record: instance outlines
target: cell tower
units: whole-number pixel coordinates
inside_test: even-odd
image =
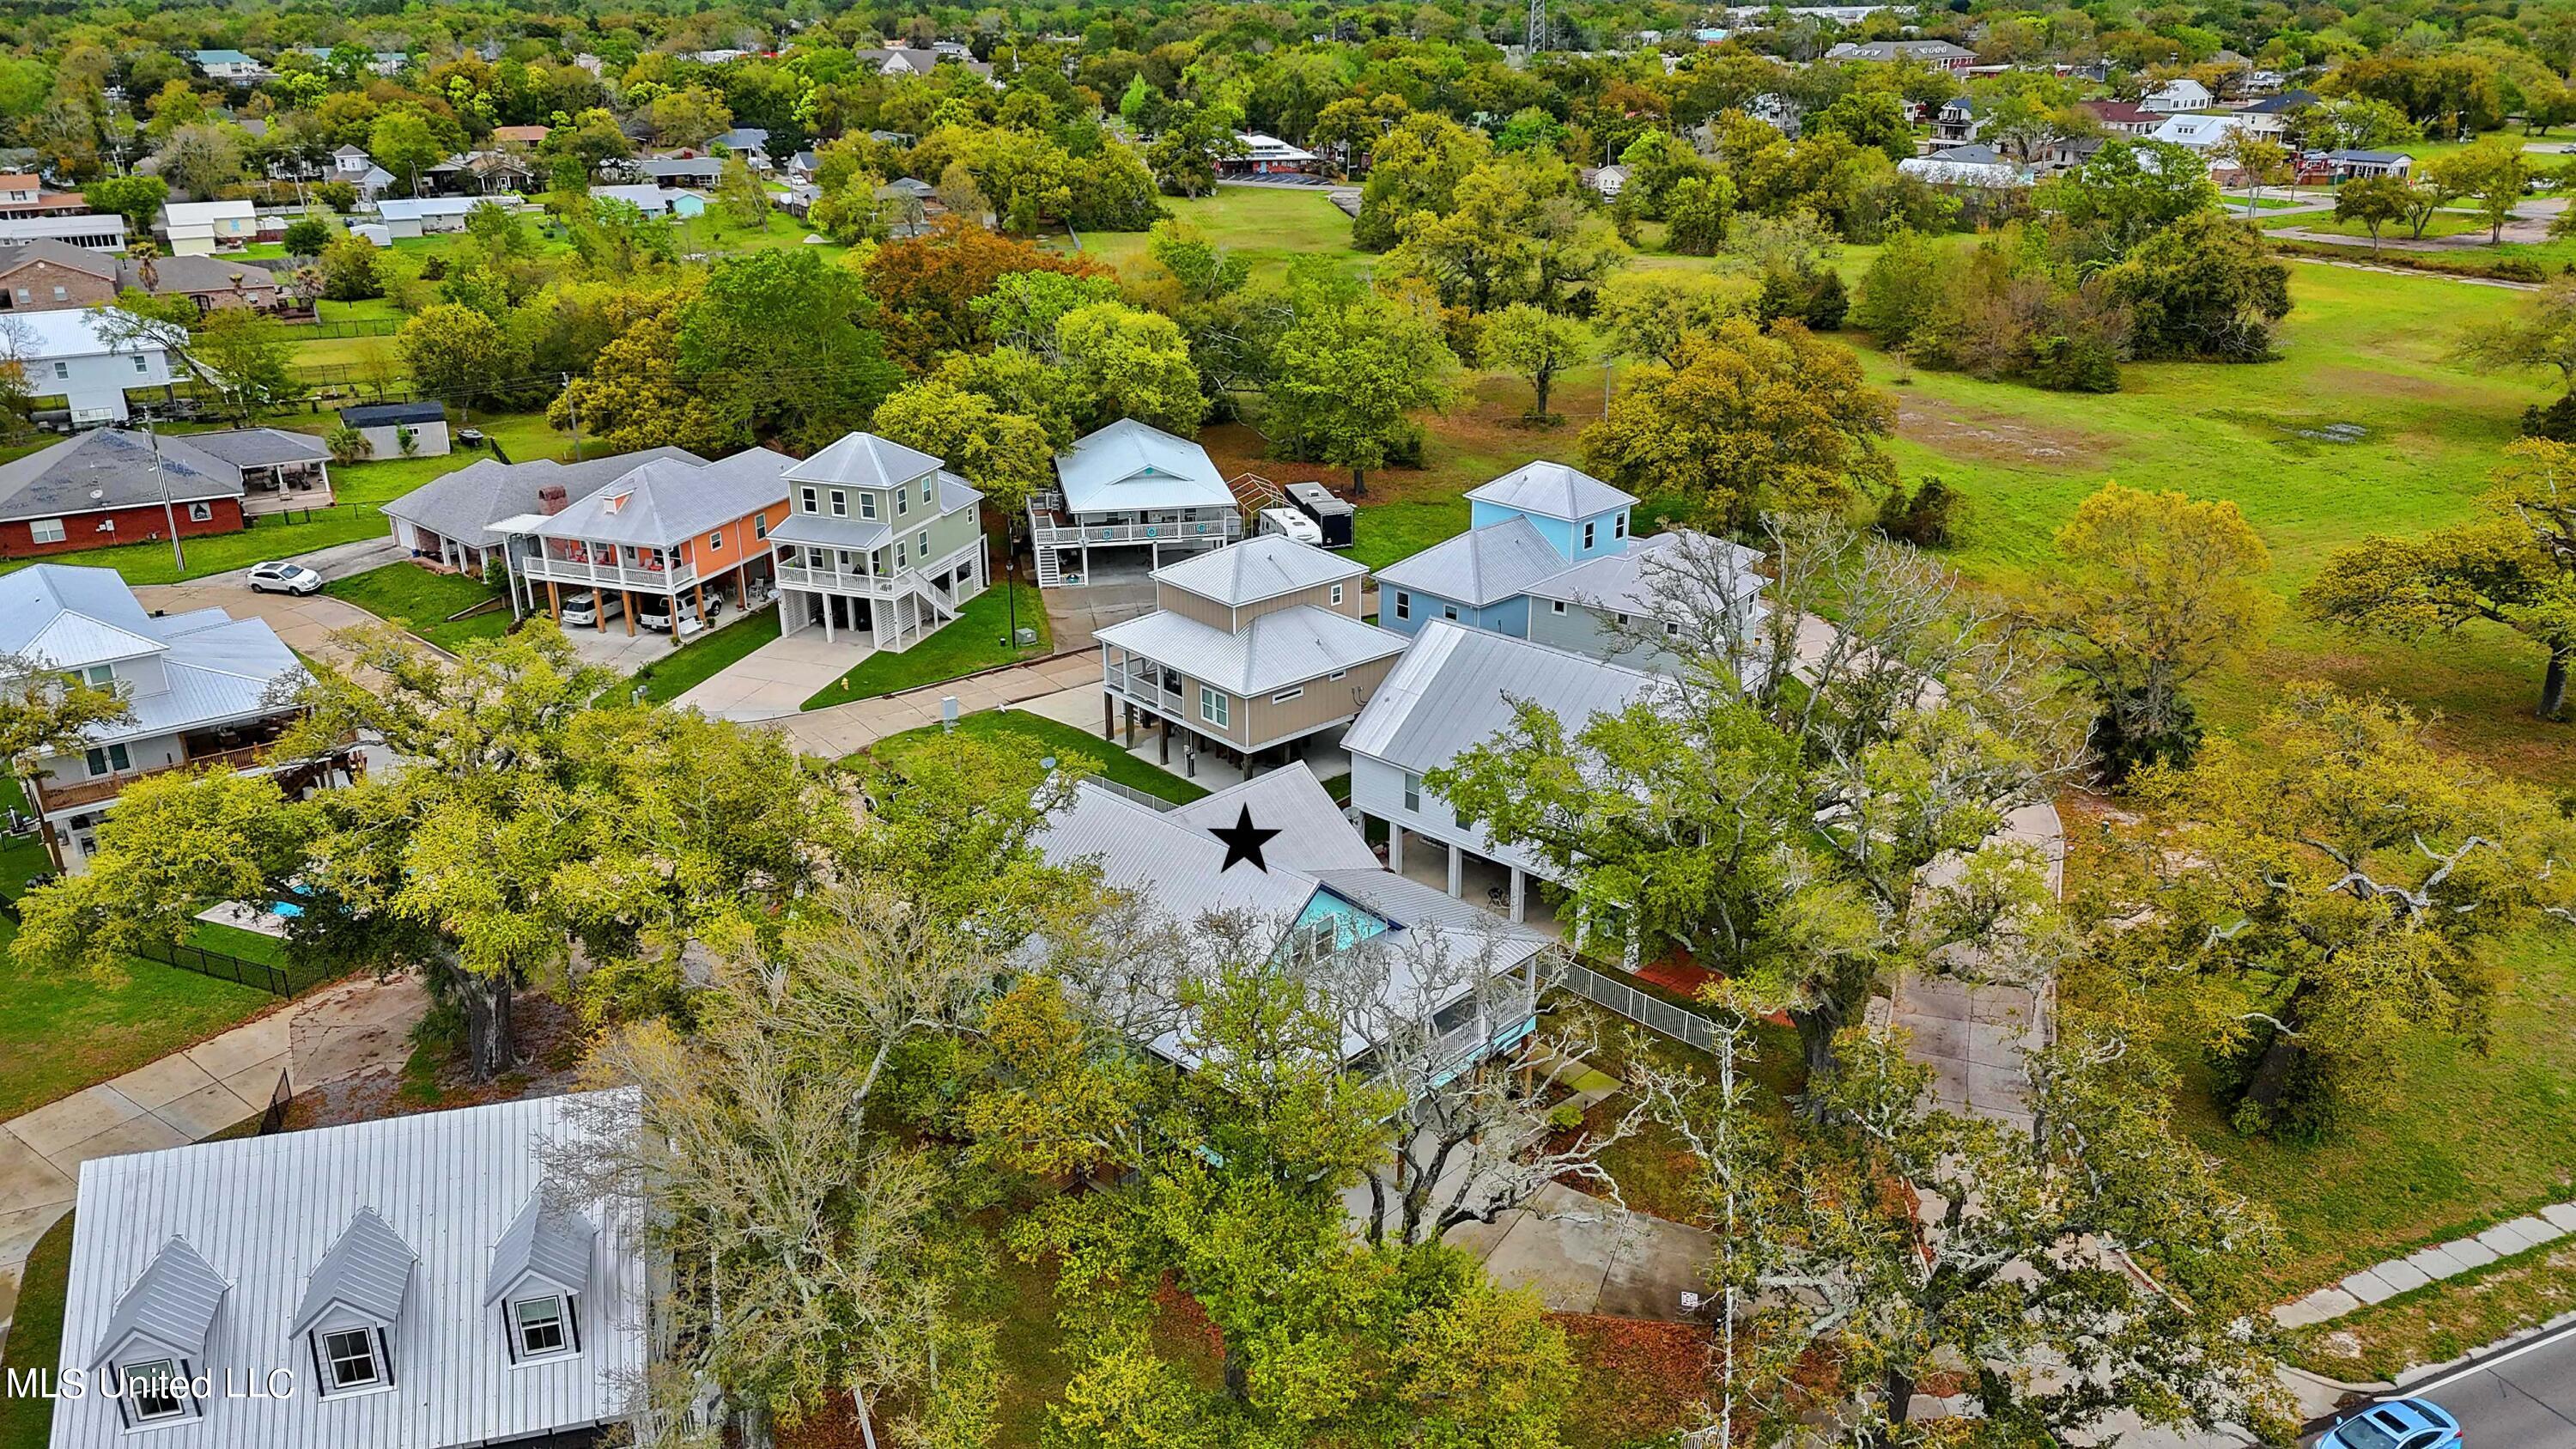
[[[1546,49],[1549,36],[1546,8],[1546,0],[1530,0],[1526,26],[1525,47],[1531,54]]]

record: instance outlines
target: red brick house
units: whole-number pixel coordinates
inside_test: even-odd
[[[140,432],[104,428],[82,434],[0,467],[0,557],[25,558],[121,543],[168,538],[173,521],[181,537],[238,532],[244,527],[242,469],[176,436],[161,437],[157,470],[151,440]]]

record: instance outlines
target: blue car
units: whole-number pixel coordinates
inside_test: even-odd
[[[2320,1440],[2317,1449],[2456,1449],[2464,1443],[2458,1422],[2443,1408],[2423,1399],[2405,1398],[2375,1404],[2338,1424]]]

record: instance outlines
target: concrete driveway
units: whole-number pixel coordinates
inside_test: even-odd
[[[747,722],[782,718],[799,714],[805,701],[874,651],[847,638],[827,642],[818,629],[778,639],[715,674],[672,701],[675,708],[694,708],[713,718]]]
[[[321,594],[303,597],[252,591],[239,571],[176,584],[138,586],[133,592],[148,611],[174,614],[212,607],[220,608],[236,619],[255,618],[265,619],[287,645],[306,657],[337,664],[347,663],[351,656],[331,636],[347,628],[380,626],[385,621],[353,604]]]
[[[291,561],[313,569],[327,581],[335,581],[385,565],[404,561],[409,557],[408,552],[384,535],[330,546],[291,556]]]

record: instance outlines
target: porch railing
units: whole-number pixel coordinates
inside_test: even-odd
[[[540,581],[624,588],[638,588],[659,593],[690,587],[698,581],[698,570],[690,563],[656,569],[614,564],[587,563],[536,555],[518,560],[522,576]]]
[[[1617,1014],[1702,1051],[1715,1052],[1717,1043],[1716,1028],[1707,1019],[1576,963],[1565,960],[1552,973],[1551,985],[1559,985]]]

